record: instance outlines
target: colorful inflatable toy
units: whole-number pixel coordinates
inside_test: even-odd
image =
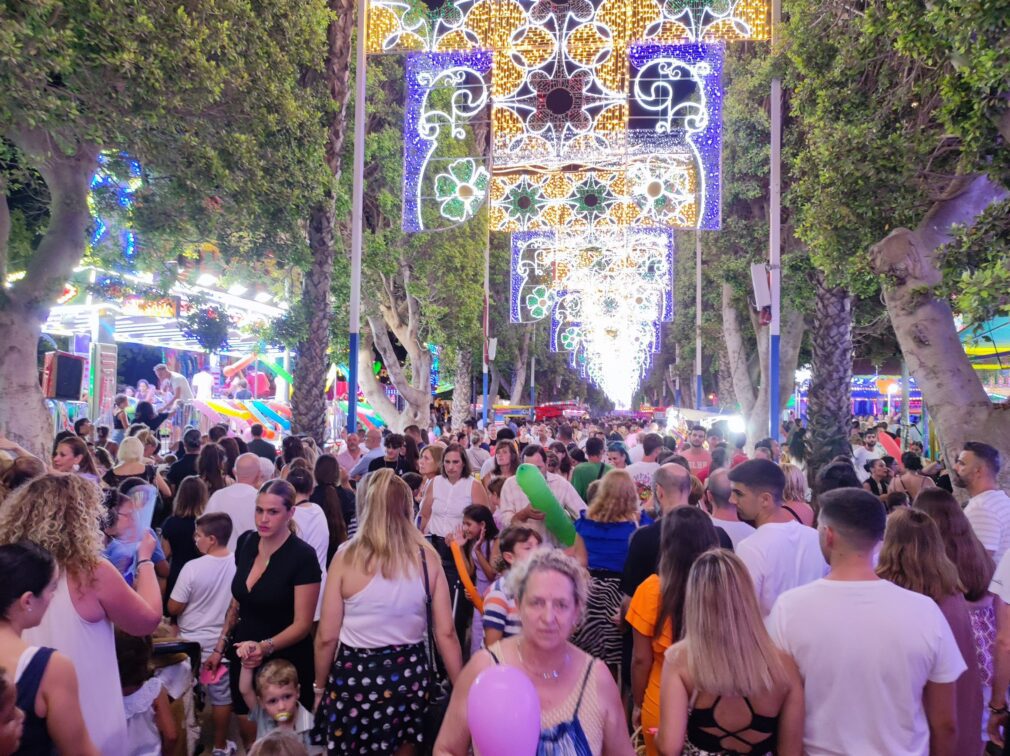
[[[533,465],[526,463],[519,465],[515,477],[518,484],[529,500],[532,507],[545,514],[545,526],[564,546],[571,547],[576,541],[576,532],[572,520],[558,502],[539,469]]]

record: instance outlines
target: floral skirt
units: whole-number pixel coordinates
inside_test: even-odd
[[[421,743],[423,731],[423,716],[427,706],[429,675],[426,651],[423,643],[372,649],[357,649],[341,644],[329,675],[321,702],[316,712],[313,742],[326,747],[328,753],[362,754],[367,753],[392,753],[403,743]]]

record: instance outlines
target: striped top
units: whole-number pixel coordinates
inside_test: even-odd
[[[492,629],[500,631],[505,638],[521,634],[521,621],[516,603],[506,586],[507,575],[502,575],[493,582],[484,598],[483,626],[485,630]]]

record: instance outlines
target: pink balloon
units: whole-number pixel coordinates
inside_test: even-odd
[[[533,684],[523,672],[512,666],[497,664],[482,671],[476,678],[469,691],[467,701],[467,716],[469,728],[475,749],[482,756],[531,756],[536,753],[541,729],[540,702]]]

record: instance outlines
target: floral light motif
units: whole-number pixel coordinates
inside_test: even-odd
[[[448,173],[437,174],[435,181],[436,198],[442,203],[440,209],[443,216],[451,220],[459,222],[469,219],[483,203],[490,181],[490,175],[485,168],[477,166],[472,158],[463,158],[449,164]]]

